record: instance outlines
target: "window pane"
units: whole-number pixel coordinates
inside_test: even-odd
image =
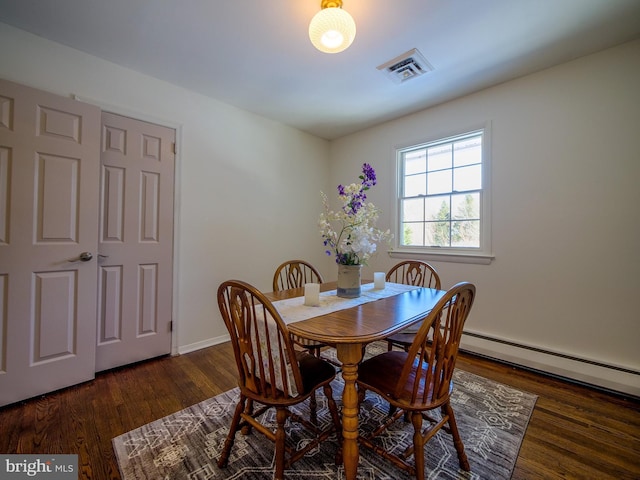
[[[428,171],[432,171],[446,169],[452,167],[452,144],[447,144],[434,147],[432,147],[427,150],[428,154]]]
[[[468,220],[471,219],[475,220],[479,219],[480,205],[480,194],[476,192],[472,194],[456,195],[452,195],[451,200],[452,205],[451,207],[453,219],[464,219]]]
[[[402,223],[403,229],[402,245],[407,245],[424,246],[424,240],[423,223]]]
[[[438,197],[427,197],[425,200],[425,220],[448,220],[450,217],[450,206],[449,208],[450,196],[440,196]]]
[[[407,152],[404,157],[405,162],[404,165],[404,175],[412,175],[417,173],[426,172],[426,154],[425,150],[418,150],[411,152]]]
[[[452,191],[452,171],[448,169],[448,170],[433,172],[428,174],[427,185],[427,191],[429,195],[439,194],[444,193],[448,193]]]
[[[480,190],[482,186],[481,169],[481,164],[454,169],[453,173],[454,177],[454,191]]]
[[[457,247],[469,247],[478,248],[480,245],[480,237],[479,233],[480,229],[479,220],[461,220],[452,222],[451,245]]]
[[[424,221],[424,202],[423,198],[418,198],[416,199],[404,200],[402,204],[402,221],[405,222],[417,221],[421,222]]]
[[[404,197],[414,197],[420,195],[426,195],[426,174],[422,174],[414,175],[405,177],[404,188]]]
[[[481,137],[478,136],[463,140],[455,143],[454,148],[454,166],[461,166],[481,163],[482,159],[482,148]]]
[[[430,222],[425,225],[426,229],[425,236],[426,234],[426,241],[425,245],[430,246],[434,246],[447,247],[450,245],[450,241],[449,222]]]

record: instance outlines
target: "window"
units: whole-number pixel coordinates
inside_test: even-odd
[[[398,168],[398,219],[396,236],[397,250],[432,254],[490,256],[490,211],[489,198],[487,128],[478,130],[415,146],[408,147],[397,150]]]

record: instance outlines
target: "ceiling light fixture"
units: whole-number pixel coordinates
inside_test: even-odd
[[[337,53],[342,51],[349,47],[355,38],[356,30],[355,22],[349,13],[342,9],[342,0],[321,0],[321,10],[312,19],[309,26],[309,36],[312,43],[318,50],[327,53]]]

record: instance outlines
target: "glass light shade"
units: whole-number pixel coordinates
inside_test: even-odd
[[[356,30],[356,26],[354,21],[350,14],[341,8],[330,7],[320,10],[312,19],[309,26],[309,36],[312,43],[318,50],[327,53],[337,53],[342,51],[349,47],[355,38]]]

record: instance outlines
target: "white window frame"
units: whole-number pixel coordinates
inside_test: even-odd
[[[436,137],[409,145],[399,146],[395,148],[395,167],[396,189],[393,225],[394,225],[394,245],[389,255],[396,258],[420,258],[425,260],[466,263],[489,264],[493,258],[491,243],[491,130],[491,123],[486,121],[483,125],[458,131],[447,135],[440,135]],[[403,235],[401,223],[401,205],[404,175],[402,158],[405,152],[457,139],[473,133],[482,133],[482,179],[480,215],[480,248],[456,247],[406,246],[400,244]]]

